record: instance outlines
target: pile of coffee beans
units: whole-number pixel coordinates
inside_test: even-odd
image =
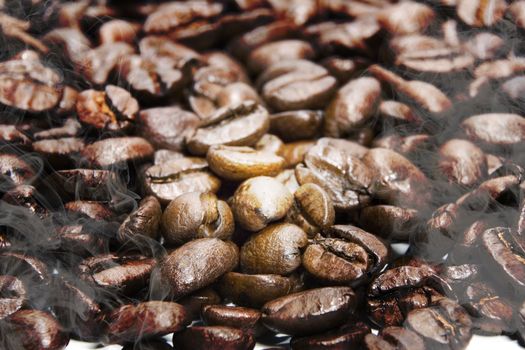
[[[256,343],[275,349],[465,349],[473,335],[506,335],[521,343],[525,340],[525,0],[232,0],[146,1],[90,0],[0,0],[0,350],[64,350],[71,339],[102,344],[121,344],[125,350],[253,349]]]

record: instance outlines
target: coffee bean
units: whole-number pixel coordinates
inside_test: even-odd
[[[506,2],[498,0],[493,0],[488,3],[478,1],[468,2],[470,1],[459,0],[457,6],[457,14],[460,19],[470,26],[478,27],[491,26],[497,23],[503,16],[506,10],[507,6]]]
[[[72,197],[74,196],[79,199],[96,200],[109,200],[113,191],[124,191],[124,185],[116,173],[108,170],[96,169],[72,169],[70,170],[59,170],[53,173],[46,181],[50,181],[52,184],[56,184],[56,190],[60,193],[62,198]]]
[[[302,284],[298,277],[294,275],[287,277],[278,275],[266,274],[244,274],[236,272],[229,272],[222,277],[218,284],[219,291],[223,296],[236,304],[246,306],[259,307],[269,301],[297,291],[302,288]]]
[[[34,186],[28,185],[20,185],[9,191],[5,193],[2,199],[5,202],[17,206],[26,208],[32,214],[37,216],[41,218],[44,218],[49,215],[48,208],[49,207],[40,193],[36,189]]]
[[[175,332],[181,331],[190,321],[183,306],[172,302],[150,301],[133,305],[124,305],[112,311],[106,318],[108,324],[106,332],[110,343],[134,342],[141,339],[164,335]]]
[[[285,141],[295,141],[305,139],[310,139],[319,134],[319,130],[324,116],[321,111],[305,110],[299,110],[297,111],[283,112],[271,115],[270,118],[270,131],[280,137]]]
[[[119,165],[128,162],[134,162],[139,163],[149,159],[153,156],[154,150],[150,143],[145,139],[138,137],[116,137],[97,141],[85,147],[81,153],[92,166],[99,168],[106,168]]]
[[[510,5],[508,9],[508,13],[514,18],[516,25],[522,28],[525,28],[525,6],[523,2],[521,1],[517,1],[510,4]]]
[[[231,242],[225,242],[215,238],[200,238],[185,244],[172,252],[160,263],[160,268],[162,276],[169,284],[172,292],[175,297],[181,297],[201,288],[208,286],[214,282],[225,273],[231,271],[237,266],[239,258],[238,248]]]
[[[382,329],[378,336],[369,334],[364,338],[364,345],[366,350],[394,349],[407,349],[422,350],[426,349],[422,338],[409,329],[394,326]]]
[[[292,338],[291,345],[292,349],[318,350],[319,349],[332,349],[359,348],[361,345],[363,340],[367,334],[370,334],[370,327],[363,322],[358,321],[354,323],[348,323],[334,330],[322,334],[303,337],[296,337]]]
[[[139,30],[139,26],[133,23],[118,19],[114,19],[104,23],[99,30],[99,40],[101,44],[121,42],[133,43]]]
[[[257,142],[260,138],[269,129],[269,120],[268,113],[263,107],[251,102],[247,102],[239,105],[220,109],[203,124],[198,128],[193,136],[188,139],[187,146],[191,153],[201,155],[206,153],[210,146],[215,145],[246,146],[250,146]]]
[[[324,126],[324,133],[328,136],[339,137],[350,133],[367,122],[373,115],[377,106],[381,91],[379,82],[373,78],[364,77],[350,81],[339,90],[335,97],[327,108]]]
[[[267,327],[277,332],[295,335],[304,335],[322,332],[342,324],[347,317],[354,311],[357,302],[357,298],[352,289],[348,287],[326,287],[295,293],[276,299],[265,304],[261,310],[263,314],[262,322]]]
[[[67,118],[64,122],[62,126],[41,131],[34,134],[34,138],[38,140],[41,139],[49,139],[58,138],[56,139],[78,136],[81,128],[81,124],[77,120],[72,118]]]
[[[167,243],[180,245],[197,238],[219,238],[225,240],[231,238],[234,230],[234,222],[233,215],[230,208],[226,202],[220,200],[212,193],[205,193],[191,192],[179,196],[168,205],[163,214],[161,224],[163,235]]]
[[[425,28],[433,21],[435,14],[431,8],[423,4],[410,1],[393,5],[392,5],[383,9],[378,16],[378,20],[381,26],[391,33],[396,34],[410,34],[424,31]]]
[[[466,134],[471,140],[479,142],[482,145],[488,147],[508,147],[519,146],[522,141],[525,137],[525,119],[519,115],[513,114],[493,113],[495,114],[485,114],[473,116],[465,119],[461,125]],[[497,123],[494,122],[497,119]]]
[[[259,73],[273,64],[281,61],[299,59],[313,59],[315,54],[313,49],[309,43],[298,40],[284,40],[268,43],[263,45],[251,52],[248,58],[248,65],[251,71],[255,73]]]
[[[214,326],[224,326],[241,329],[255,336],[262,334],[265,330],[260,321],[262,315],[260,311],[244,307],[235,307],[219,305],[207,305],[202,308],[202,318],[207,325]]]
[[[15,125],[0,124],[0,143],[1,145],[5,144],[9,144],[13,145],[17,147],[22,147],[22,148],[30,146],[31,140],[22,132],[17,129]]]
[[[252,350],[255,346],[255,342],[252,336],[242,330],[230,327],[216,326],[209,326],[205,327],[199,326],[193,326],[180,333],[174,334],[173,341],[180,350],[217,350],[221,349],[228,350]]]
[[[241,247],[240,256],[240,261],[241,269],[244,273],[259,274],[276,274],[287,275],[297,269],[301,264],[301,249],[307,245],[307,237],[304,231],[294,224],[281,223],[271,225],[254,235]]]
[[[295,166],[304,161],[304,158],[307,152],[316,144],[312,141],[298,141],[282,145],[282,146],[277,154],[285,159],[285,167],[290,168]]]
[[[293,197],[289,191],[280,183],[276,180],[272,178],[264,176],[259,176],[244,181],[236,190],[231,201],[231,205],[234,216],[239,225],[244,228],[251,231],[258,231],[264,228],[270,223],[284,217],[292,205],[293,201]]]
[[[13,276],[2,275],[0,278],[0,320],[5,318],[21,309],[26,303],[26,290],[24,285],[22,281]]]
[[[465,186],[471,186],[477,183],[482,179],[487,176],[486,163],[485,155],[482,150],[473,144],[467,141],[456,139],[452,139],[442,145],[439,152],[440,158],[438,165],[442,174],[450,181]]]
[[[117,43],[110,43],[104,44],[98,47],[84,52],[82,56],[78,58],[78,62],[74,62],[79,66],[79,68],[89,81],[96,85],[101,86],[107,82],[111,73],[125,57],[132,55],[135,51],[133,47],[126,43],[119,42]]]
[[[417,210],[387,205],[368,206],[360,212],[359,221],[360,226],[366,230],[388,240],[401,241],[408,241],[412,235],[419,227],[422,224]]]
[[[193,192],[210,192],[214,193],[218,191],[221,184],[220,180],[209,172],[207,163],[203,158],[183,157],[183,158],[171,160],[167,162],[151,166],[145,170],[144,179],[144,186],[146,192],[155,196],[162,204],[166,204],[183,194]]]
[[[159,230],[162,212],[159,201],[154,196],[147,196],[141,200],[137,209],[130,214],[121,224],[118,231],[117,237],[121,242],[125,242],[126,240],[135,238],[137,235],[141,235],[155,239],[159,238]]]
[[[32,143],[33,150],[41,154],[54,168],[59,169],[67,168],[74,163],[73,159],[79,155],[85,148],[85,144],[83,140],[78,138],[62,138],[58,139],[51,139],[36,141]]]
[[[220,295],[213,289],[209,287],[196,291],[189,295],[178,300],[179,304],[183,305],[187,313],[191,320],[200,320],[201,316],[201,311],[205,306],[209,305],[213,305],[220,304],[221,300]]]

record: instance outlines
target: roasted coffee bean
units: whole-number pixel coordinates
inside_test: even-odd
[[[218,284],[219,291],[223,297],[239,305],[248,306],[259,307],[269,301],[294,292],[299,291],[302,287],[302,282],[295,274],[288,277],[278,275],[264,274],[244,274],[236,272],[229,272],[222,277]]]
[[[234,328],[221,326],[193,326],[180,333],[175,334],[173,338],[173,343],[176,344],[177,348],[183,350],[217,350],[221,349],[228,350],[252,350],[255,346],[255,342],[252,336],[246,332],[242,330]]]
[[[219,305],[207,305],[202,308],[202,318],[205,323],[210,326],[224,326],[241,329],[255,336],[262,334],[265,330],[260,321],[262,314],[259,310],[243,307],[235,307]]]
[[[119,87],[112,85],[107,85],[103,91],[93,90],[86,90],[79,94],[76,104],[76,109],[78,117],[81,122],[98,130],[103,131],[125,131],[131,127],[139,110],[138,102],[125,90]]]
[[[150,301],[133,305],[124,305],[110,312],[106,319],[108,323],[107,330],[108,342],[113,343],[134,342],[146,338],[165,335],[171,333],[180,331],[191,322],[187,315],[183,306],[172,302]]]
[[[73,159],[79,155],[85,147],[85,144],[83,140],[79,138],[62,138],[58,139],[51,139],[35,141],[32,145],[34,151],[40,154],[56,169],[63,169],[74,163]]]
[[[382,117],[385,129],[390,124],[398,124],[419,125],[423,123],[422,119],[411,107],[404,103],[392,100],[383,100],[379,105],[378,110]]]
[[[304,335],[322,332],[341,325],[347,317],[353,313],[357,303],[357,297],[351,288],[347,287],[326,287],[295,293],[276,299],[265,304],[261,310],[263,314],[262,321],[264,325],[274,331],[294,335]]]
[[[468,25],[476,27],[492,26],[498,22],[503,16],[507,7],[506,1],[497,0],[493,0],[489,2],[459,0],[457,4],[457,16]]]
[[[364,348],[367,350],[390,350],[405,349],[422,350],[426,349],[422,338],[409,329],[395,326],[383,328],[378,335],[369,334],[364,337]]]
[[[50,273],[46,264],[36,257],[31,255],[14,252],[4,252],[0,254],[0,275],[6,275],[15,276],[23,282],[28,284],[32,282],[36,282],[41,286],[47,284],[50,279]],[[29,294],[39,289],[38,287],[34,286],[32,290],[28,290]]]
[[[337,83],[336,79],[329,75],[327,70],[320,66],[307,61],[298,61],[293,60],[289,61],[278,62],[267,68],[258,79],[263,82],[262,95],[265,101],[273,110],[278,111],[309,109],[321,109],[326,105],[326,100],[330,98],[335,91]]]
[[[433,282],[440,280],[435,271],[427,265],[421,266],[407,266],[395,267],[384,272],[373,280],[369,286],[368,299],[368,316],[374,323],[380,326],[398,326],[402,325],[408,313],[412,310],[427,307],[436,300],[442,298],[442,295],[436,290]]]
[[[5,191],[16,186],[24,184],[29,184],[35,180],[36,174],[36,170],[30,162],[27,161],[30,159],[24,159],[12,154],[0,154],[0,187],[2,191]]]
[[[145,139],[138,137],[115,137],[97,141],[85,147],[81,152],[88,162],[91,165],[98,168],[106,168],[119,165],[123,163],[130,162],[140,163],[149,159],[153,156],[154,150],[151,144]]]
[[[86,217],[95,220],[110,220],[114,218],[115,214],[105,203],[93,201],[73,201],[65,204],[64,207],[65,209],[70,215],[80,217]]]
[[[372,180],[372,174],[362,161],[356,157],[340,149],[328,145],[318,144],[310,149],[305,156],[304,165],[298,165],[295,170],[295,174],[299,184],[313,183],[318,185],[324,189],[330,196],[334,204],[336,210],[343,211],[351,210],[365,205],[369,202],[368,189]]]
[[[34,134],[34,138],[37,140],[42,139],[65,138],[78,136],[81,128],[81,124],[77,120],[72,118],[67,118],[64,122],[62,126],[41,131]]]
[[[173,348],[166,340],[160,339],[162,340],[156,339],[150,339],[152,340],[147,340],[139,342],[128,343],[123,346],[121,350],[173,350]]]
[[[80,278],[100,288],[110,290],[116,291],[125,295],[132,295],[147,285],[151,273],[156,264],[155,260],[147,257],[130,255],[131,256],[120,256],[109,254],[89,258],[82,261],[78,267]]]
[[[150,167],[145,170],[144,179],[145,192],[155,196],[162,204],[166,204],[183,194],[193,192],[210,192],[214,193],[218,191],[221,185],[221,181],[209,172],[207,163],[203,158],[184,157],[179,159],[174,159]]]
[[[269,120],[268,113],[263,107],[252,102],[246,102],[239,105],[227,107],[220,109],[196,130],[195,134],[188,139],[187,146],[190,152],[196,154],[201,155],[206,153],[210,146],[215,145],[246,146],[250,146],[256,143],[269,128]]]
[[[123,42],[121,42],[104,44],[96,48],[84,52],[82,56],[78,58],[78,62],[74,62],[79,66],[80,71],[84,74],[87,79],[97,86],[101,86],[107,82],[111,73],[118,65],[118,64],[128,56],[134,53],[134,48],[128,44]]]
[[[301,249],[307,245],[307,237],[304,231],[296,225],[285,223],[271,225],[254,235],[241,247],[240,254],[240,261],[241,269],[244,273],[259,274],[275,274],[288,275],[298,268],[301,264]]]
[[[324,123],[324,133],[328,136],[339,137],[350,133],[367,122],[374,114],[377,107],[381,91],[380,83],[374,78],[363,77],[350,81],[339,90],[333,100],[327,108]]]
[[[122,242],[135,238],[139,235],[156,239],[158,238],[162,212],[159,201],[154,196],[147,196],[142,199],[137,209],[132,212],[121,224],[118,231],[117,238]]]
[[[283,158],[269,152],[255,150],[249,147],[233,146],[223,146],[219,145],[210,147],[206,157],[211,170],[223,178],[234,181],[241,181],[252,177],[261,176],[274,176],[283,169],[285,160]]]
[[[312,183],[307,183],[297,189],[294,193],[294,203],[287,214],[286,220],[299,226],[311,237],[332,225],[335,220],[335,212],[332,200],[326,192],[319,186]]]
[[[180,245],[197,238],[219,238],[225,240],[231,238],[234,231],[234,221],[232,211],[226,202],[219,200],[213,193],[205,192],[207,193],[189,192],[178,197],[169,204],[162,215],[161,225],[163,236],[167,243],[171,244]]]
[[[22,308],[27,302],[26,297],[26,289],[22,281],[17,278],[13,276],[2,275],[0,278],[0,320],[16,312]]]
[[[525,29],[525,5],[523,1],[516,1],[511,4],[510,5],[508,9],[508,13],[514,18],[516,25],[524,29]]]
[[[304,161],[304,158],[309,149],[313,147],[315,143],[312,141],[298,141],[294,142],[282,145],[282,146],[279,150],[278,155],[285,159],[285,164],[286,168],[290,168],[295,166]]]
[[[209,305],[213,305],[220,304],[221,300],[220,295],[213,289],[209,287],[202,289],[194,292],[189,295],[178,300],[179,304],[183,305],[187,313],[191,320],[201,320],[201,311],[205,306]]]
[[[432,22],[435,16],[434,11],[426,5],[410,1],[405,2],[389,6],[383,9],[378,15],[378,20],[381,26],[391,33],[400,35],[421,32]]]
[[[139,30],[139,26],[136,24],[122,20],[116,19],[103,23],[99,30],[99,40],[101,44],[113,43],[118,42],[122,42],[133,43]]]
[[[363,340],[367,334],[370,334],[370,327],[363,322],[358,321],[354,323],[348,323],[332,331],[321,334],[302,337],[294,337],[291,341],[291,348],[294,349],[314,350],[323,349],[334,349],[332,350],[351,348],[359,348],[361,345]]]
[[[378,148],[369,150],[363,158],[363,163],[371,169],[374,175],[370,185],[370,192],[376,197],[384,201],[388,204],[412,208],[423,208],[428,205],[430,198],[428,191],[430,187],[429,181],[422,171],[407,159],[394,151]]]
[[[30,146],[31,141],[24,133],[17,129],[15,125],[0,124],[0,145],[7,144],[13,145],[17,147],[21,147],[24,148]]]
[[[56,190],[60,193],[62,198],[69,196],[80,199],[97,200],[107,200],[111,198],[112,193],[125,190],[125,186],[115,172],[107,170],[95,169],[72,169],[70,170],[59,170],[54,172],[46,181],[50,181],[52,184],[56,184]]]
[[[11,315],[6,320],[6,324],[0,344],[5,349],[35,349],[58,350],[65,349],[69,341],[68,335],[64,333],[61,326],[53,316],[43,311],[35,310],[21,310]]]
[[[378,205],[366,207],[360,212],[359,221],[360,226],[369,231],[387,240],[402,241],[408,241],[412,235],[419,227],[422,224],[418,215],[418,211],[414,209],[404,208],[388,205]]]
[[[2,83],[0,86],[0,102],[6,106],[13,107],[22,110],[36,113],[50,110],[58,105],[62,96],[62,78],[59,73],[52,69],[43,65],[36,53],[32,52],[27,52],[19,58],[6,61],[0,63],[0,75]]]
[[[231,271],[237,266],[239,258],[239,254],[237,246],[231,242],[225,242],[216,238],[200,238],[185,244],[167,255],[160,263],[161,275],[169,285],[175,298],[186,295],[194,291],[207,286],[214,282],[225,273]]]
[[[288,142],[312,138],[319,134],[319,129],[322,123],[324,115],[321,111],[305,110],[299,110],[297,111],[281,112],[270,116],[270,131],[284,140]]]
[[[461,125],[467,136],[472,140],[478,142],[483,146],[490,147],[505,147],[520,146],[525,137],[525,118],[515,114],[495,114],[483,114],[470,117],[464,120]]]
[[[440,147],[439,154],[440,158],[438,164],[440,171],[450,182],[469,187],[477,183],[482,179],[487,176],[486,157],[482,150],[475,145],[465,140],[453,139],[447,142]]]
[[[30,212],[35,215],[41,218],[45,218],[49,213],[48,206],[43,197],[37,190],[34,186],[28,185],[20,185],[9,191],[5,193],[2,199],[5,202],[14,205],[26,208]]]
[[[245,181],[238,187],[231,201],[231,207],[235,218],[241,227],[251,231],[258,231],[264,228],[270,223],[284,217],[293,203],[293,196],[281,183],[272,178],[264,176],[259,176]]]
[[[315,53],[310,44],[304,41],[296,40],[285,40],[281,41],[275,41],[261,46],[251,52],[247,60],[250,70],[256,73],[260,73],[273,64],[276,63],[287,60],[304,59],[310,59],[314,58]]]
[[[472,335],[471,330],[472,322],[470,317],[466,311],[454,301],[446,298],[438,300],[433,306],[412,311],[407,315],[406,325],[412,329],[417,334],[422,337],[427,347],[433,348],[462,349],[468,344]]]

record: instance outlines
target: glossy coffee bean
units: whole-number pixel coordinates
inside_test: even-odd
[[[291,343],[291,348],[296,349],[315,350],[322,349],[339,350],[351,348],[359,348],[361,345],[363,340],[367,334],[370,334],[370,327],[363,322],[348,323],[334,330],[321,334],[302,337],[293,337]]]
[[[196,238],[213,238],[228,239],[232,236],[234,229],[234,224],[233,215],[230,208],[226,202],[217,199],[215,195],[209,192],[205,193],[189,192],[178,197],[169,204],[162,215],[162,219],[161,224],[163,235],[167,243],[180,245]]]
[[[243,182],[236,190],[231,201],[231,206],[235,219],[241,227],[251,231],[258,231],[264,228],[270,223],[284,217],[293,203],[293,197],[289,191],[279,182],[271,177],[261,176],[249,179]]]
[[[296,225],[285,223],[271,225],[259,232],[251,236],[249,240],[241,247],[240,254],[240,261],[241,269],[244,273],[259,274],[275,274],[288,275],[298,268],[301,264],[301,249],[305,247],[307,243],[307,236],[305,232]]]
[[[487,176],[486,157],[482,150],[475,145],[465,140],[453,139],[442,145],[439,152],[440,158],[438,165],[441,172],[448,181],[465,186],[471,186],[477,183],[482,179]]]
[[[216,238],[200,238],[185,244],[167,255],[160,263],[160,269],[162,277],[169,285],[173,294],[176,298],[186,295],[194,291],[207,286],[214,282],[225,273],[234,269],[238,265],[239,255],[237,246],[231,242],[225,242]]]
[[[525,118],[515,114],[493,113],[495,114],[483,114],[470,117],[464,120],[461,125],[467,136],[472,140],[479,143],[484,146],[489,147],[507,147],[518,146],[525,137]],[[493,122],[497,119],[497,123]]]
[[[360,226],[366,230],[388,240],[403,241],[408,241],[413,233],[415,233],[421,223],[417,210],[414,209],[404,208],[388,205],[377,205],[366,207],[360,212],[359,221]]]
[[[296,293],[276,299],[265,304],[262,308],[263,317],[262,320],[263,324],[274,331],[295,335],[305,335],[325,331],[342,324],[347,317],[352,313],[356,306],[357,300],[356,296],[351,288],[347,287],[325,287]]]
[[[221,326],[208,326],[204,327],[200,326],[194,326],[174,335],[173,340],[178,349],[185,350],[217,350],[221,349],[228,350],[252,350],[255,346],[255,342],[252,336],[242,330],[234,328]]]
[[[151,144],[145,139],[138,137],[120,137],[118,138],[110,138],[98,141],[95,142],[85,147],[81,152],[91,166],[98,168],[106,168],[129,162],[141,163],[149,159],[153,156],[154,150]]]
[[[255,336],[261,334],[265,330],[260,321],[262,315],[260,311],[244,307],[235,307],[219,305],[207,305],[202,308],[202,316],[203,320],[207,325],[214,326],[224,326],[241,329]]]
[[[274,114],[270,116],[270,131],[283,139],[283,140],[288,142],[312,138],[319,134],[319,128],[321,127],[324,115],[321,111],[307,110],[299,110],[297,111],[290,111]]]
[[[207,287],[200,290],[195,291],[189,295],[178,300],[178,303],[184,306],[189,318],[192,320],[201,320],[201,311],[205,306],[209,305],[213,305],[220,304],[221,298],[219,294],[215,290],[210,287]]]
[[[12,154],[0,154],[0,188],[5,191],[18,185],[29,184],[35,179],[36,171],[28,161]]]
[[[109,200],[113,191],[124,191],[124,185],[116,173],[108,170],[98,169],[68,169],[55,171],[46,181],[50,181],[58,187],[54,187],[60,192],[62,198],[65,198],[74,196],[79,199],[94,200]]]
[[[124,305],[112,311],[106,318],[108,325],[106,332],[110,343],[114,343],[133,342],[141,339],[164,335],[170,333],[177,332],[185,328],[190,322],[190,321],[183,306],[176,303],[157,301],[150,301],[133,305]]]
[[[159,201],[154,196],[147,196],[142,199],[137,209],[132,212],[122,223],[119,228],[117,236],[120,241],[124,242],[129,239],[132,239],[138,235],[149,237],[155,239],[159,237],[159,231],[162,212]]]
[[[392,350],[401,349],[407,349],[422,350],[426,349],[423,339],[414,332],[406,328],[391,326],[393,327],[387,327],[382,329],[379,335],[368,334],[364,339],[364,349],[369,350],[392,349]]]

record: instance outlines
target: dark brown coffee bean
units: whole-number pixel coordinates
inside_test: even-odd
[[[470,139],[479,143],[484,146],[493,147],[506,147],[519,146],[525,138],[525,118],[515,114],[494,113],[492,114],[483,114],[470,117],[464,120],[461,125],[466,134]]]
[[[313,138],[319,134],[319,130],[323,120],[323,114],[321,111],[305,110],[299,110],[297,111],[293,111],[283,112],[271,115],[270,118],[271,132],[277,135],[285,141],[289,142],[294,141]]]
[[[306,232],[309,237],[313,237],[317,233],[327,228],[333,224],[335,220],[335,212],[333,203],[328,194],[319,186],[312,183],[308,183],[299,187],[294,193],[294,203],[287,214],[286,220],[299,226]]]
[[[251,52],[247,60],[250,70],[255,73],[259,73],[272,65],[272,64],[287,60],[304,59],[314,59],[315,53],[310,44],[304,41],[296,40],[283,40],[269,43],[263,45]]]
[[[61,326],[55,318],[48,313],[37,310],[21,310],[11,315],[5,320],[7,324],[4,335],[0,341],[1,347],[7,349],[27,349],[58,350],[65,349],[69,341],[68,335],[64,333]]]
[[[114,43],[119,42],[133,43],[139,30],[139,26],[137,24],[118,19],[114,19],[102,24],[99,30],[99,42],[102,44]]]
[[[399,35],[416,33],[424,31],[427,26],[433,21],[435,14],[433,10],[429,6],[411,1],[405,2],[389,6],[383,9],[378,15],[378,20],[381,26],[391,33]]]
[[[58,186],[56,188],[59,193],[63,194],[63,198],[67,196],[74,196],[73,198],[92,200],[107,200],[111,198],[113,191],[124,191],[124,185],[116,173],[108,170],[94,169],[72,169],[70,170],[59,170],[53,173],[47,180]]]
[[[430,184],[428,178],[412,163],[407,159],[394,151],[378,148],[370,150],[363,158],[363,163],[370,168],[371,168],[374,174],[370,187],[370,192],[376,197],[384,201],[388,204],[397,205],[404,207],[407,206],[411,208],[424,208],[428,203],[430,199],[430,194],[428,191]]]
[[[96,220],[109,220],[114,218],[115,214],[105,203],[92,201],[73,201],[65,204],[64,207],[66,211],[75,216],[87,217]]]
[[[98,168],[106,168],[119,165],[123,163],[130,162],[140,163],[153,157],[154,150],[151,144],[145,139],[138,137],[119,137],[117,138],[110,138],[94,142],[83,149],[82,154],[91,165]]]
[[[393,73],[377,65],[372,65],[369,69],[372,74],[379,80],[387,83],[396,89],[396,91],[413,101],[420,107],[432,113],[441,113],[451,108],[452,103],[449,99],[443,92],[433,85],[426,82],[415,80],[408,81]]]
[[[272,178],[264,176],[259,176],[245,181],[238,187],[231,201],[231,207],[235,218],[241,227],[251,231],[258,231],[264,228],[270,223],[284,217],[292,205],[293,201],[293,197],[289,191],[279,182]]]
[[[368,206],[360,212],[359,221],[360,226],[366,230],[388,240],[401,241],[408,241],[422,223],[417,210],[387,205]]]
[[[27,302],[26,297],[26,289],[22,281],[15,277],[11,276],[2,275],[0,278],[0,320],[2,320],[6,317],[16,312],[22,308]]]
[[[265,82],[262,91],[262,95],[267,104],[276,111],[300,110],[305,109],[322,109],[326,104],[326,100],[330,98],[335,91],[337,83],[336,79],[329,75],[327,71],[322,67],[318,65],[310,63],[305,65],[301,63],[306,61],[297,61],[293,60],[289,61],[278,62],[268,68],[261,76],[259,80]]]
[[[316,145],[330,146],[335,148],[341,151],[356,157],[360,159],[368,152],[368,148],[355,141],[343,139],[327,137],[324,137],[317,140]]]
[[[84,227],[89,225],[65,225],[67,226],[62,226],[57,229],[56,236],[59,241],[60,246],[59,249],[69,251],[82,257],[86,257],[101,254],[107,251],[108,237],[90,231],[97,231],[86,227]]]
[[[202,308],[208,305],[215,305],[220,304],[221,300],[220,296],[213,288],[208,287],[203,289],[196,291],[189,295],[179,300],[178,299],[178,303],[184,306],[187,313],[191,320],[201,320],[201,312]]]
[[[170,253],[160,264],[161,273],[163,277],[169,285],[173,294],[176,298],[186,295],[194,291],[207,286],[213,283],[225,273],[231,271],[237,266],[239,259],[239,254],[237,246],[231,242],[225,242],[216,238],[202,238],[187,243]]]
[[[301,264],[301,249],[307,245],[307,237],[304,231],[296,225],[285,223],[271,225],[254,235],[241,247],[240,256],[240,261],[241,269],[244,273],[259,274],[276,274],[287,275],[297,269]]]
[[[219,189],[221,185],[221,181],[209,172],[207,161],[201,158],[183,157],[183,158],[171,160],[167,162],[152,166],[146,169],[144,176],[144,184],[146,192],[157,197],[162,204],[166,204],[183,194],[191,192],[209,192],[216,193]]]
[[[294,171],[299,184],[313,183],[318,185],[324,189],[330,196],[334,204],[336,210],[342,211],[354,209],[367,204],[369,200],[368,191],[372,178],[372,174],[362,161],[352,155],[332,146],[322,144],[318,144],[310,149],[307,153],[304,160],[305,166],[299,164]]]
[[[234,231],[234,221],[232,211],[226,202],[220,200],[212,193],[208,193],[191,192],[182,195],[171,201],[163,213],[161,224],[164,239],[170,244],[180,245],[197,238],[219,238],[225,240],[230,239]]]
[[[187,315],[183,306],[173,302],[149,301],[133,305],[124,305],[112,311],[106,318],[108,325],[106,332],[110,343],[136,342],[142,339],[147,338],[166,335],[166,334],[180,331],[191,322]]]
[[[239,329],[229,327],[217,326],[209,326],[205,327],[199,326],[195,326],[189,328],[182,332],[175,334],[173,338],[173,343],[181,350],[252,350],[255,346],[255,342],[252,336],[244,331]]]
[[[73,158],[79,154],[85,148],[85,144],[83,140],[79,138],[62,138],[60,139],[51,139],[36,141],[32,144],[34,151],[39,153],[48,160],[51,165],[56,169],[66,168],[73,163]]]
[[[273,176],[280,172],[284,166],[284,159],[279,156],[269,152],[256,150],[249,147],[231,146],[224,146],[218,145],[209,148],[206,158],[212,171],[225,179],[235,181],[239,181],[258,176]]]
[[[195,134],[188,140],[187,145],[190,152],[194,154],[205,154],[211,145],[247,146],[250,146],[257,142],[269,129],[269,120],[268,113],[263,107],[251,102],[246,102],[236,106],[220,109],[196,130]]]
[[[43,139],[48,139],[74,137],[79,135],[81,127],[81,125],[75,118],[69,118],[64,121],[63,126],[59,127],[53,128],[38,132],[33,135],[36,140]]]
[[[457,6],[457,14],[459,18],[467,24],[474,27],[483,27],[485,26],[490,27],[497,23],[503,16],[507,7],[506,1],[496,0],[492,0],[487,2],[481,1],[473,1],[459,0]]]
[[[438,166],[442,174],[451,182],[468,187],[474,185],[487,176],[486,157],[482,150],[470,142],[463,140],[453,139],[448,141],[440,147],[439,152],[440,158],[438,162]]]
[[[370,333],[370,327],[364,323],[359,321],[355,323],[348,323],[337,329],[318,335],[314,335],[303,337],[294,337],[291,341],[291,349],[317,350],[325,349],[332,350],[336,350],[352,348],[358,348],[360,347],[365,336]]]
[[[329,71],[332,76],[336,77],[341,85],[356,77],[361,73],[364,68],[369,64],[366,59],[362,58],[351,58],[332,56],[327,58],[322,61],[322,65]]]
[[[324,123],[324,133],[328,136],[338,137],[348,134],[364,124],[373,116],[378,105],[381,89],[379,82],[373,78],[364,77],[350,81],[338,91],[334,99],[326,109],[326,117]]]
[[[116,291],[125,295],[132,295],[147,285],[151,273],[156,264],[156,260],[142,256],[120,256],[109,254],[94,257],[83,260],[79,265],[78,270],[82,279],[89,282],[98,287],[112,291]]]
[[[255,336],[262,334],[264,329],[260,321],[262,314],[259,310],[243,307],[237,307],[218,305],[207,305],[202,308],[202,318],[205,323],[210,326],[224,326],[241,329]]]
[[[387,126],[392,124],[397,125],[397,124],[408,125],[419,125],[423,123],[423,121],[419,115],[415,113],[411,107],[404,103],[392,100],[383,100],[379,105],[378,109],[380,114],[383,119],[383,123]]]
[[[72,62],[76,64],[81,63],[83,57],[91,48],[91,44],[88,38],[77,28],[68,28],[64,27],[62,28],[56,28],[47,33],[43,38],[44,42],[54,48],[58,48],[58,52],[62,53],[66,57]]]
[[[134,48],[126,43],[119,42],[113,43],[104,44],[96,48],[87,51],[79,58],[78,67],[87,79],[97,86],[101,86],[107,82],[110,74],[118,65],[123,60],[128,56],[134,53]]]
[[[265,326],[277,332],[295,335],[305,335],[315,333],[322,332],[341,325],[344,321],[355,309],[357,302],[356,296],[351,288],[347,287],[326,287],[295,293],[276,299],[265,304],[262,309],[263,315],[262,320]]]
[[[439,349],[464,349],[472,337],[471,330],[472,322],[470,317],[466,311],[455,302],[446,298],[444,298],[436,302],[435,306],[411,311],[407,316],[406,325],[421,337],[422,337],[427,347]]]
[[[163,339],[159,340],[157,339],[150,339],[152,340],[147,340],[139,342],[127,343],[127,344],[123,346],[122,350],[172,350],[174,349],[167,341]]]
[[[30,213],[41,218],[45,218],[49,214],[48,207],[45,202],[45,198],[40,194],[34,186],[28,185],[20,185],[6,192],[2,198],[4,202],[27,209]]]
[[[160,6],[152,13],[149,15],[144,24],[144,31],[149,34],[154,33],[164,33],[183,25],[187,24],[193,20],[201,18],[205,19],[213,17],[220,14],[222,11],[222,4],[214,4],[210,5],[202,1],[191,1],[184,3],[167,3]]]
[[[303,161],[306,154],[316,143],[313,141],[298,141],[282,145],[282,146],[277,154],[285,159],[285,167],[288,168],[294,167]]]
[[[142,199],[139,204],[137,209],[132,212],[122,223],[118,231],[117,238],[122,242],[132,239],[140,235],[156,239],[160,236],[159,230],[162,212],[159,201],[154,196],[147,196]]]
[[[17,147],[22,147],[22,148],[30,146],[31,141],[24,133],[17,129],[15,125],[0,124],[0,145],[7,144],[13,145]]]
[[[370,334],[364,338],[364,345],[366,350],[390,350],[388,349],[397,350],[407,349],[420,350],[426,350],[425,345],[422,338],[412,331],[408,329],[400,327],[387,327],[382,329],[378,336]]]
[[[37,53],[23,55],[18,59],[14,59],[0,63],[0,81],[2,81],[0,88],[0,103],[12,107],[30,112],[41,112],[50,110],[58,105],[62,96],[62,77],[54,70],[43,65],[39,59]]]
[[[258,307],[269,301],[297,291],[301,289],[302,285],[301,281],[294,275],[288,277],[277,275],[262,275],[245,274],[234,272],[229,272],[222,277],[218,284],[219,291],[223,297],[239,305],[247,306]]]
[[[76,109],[78,117],[81,122],[98,130],[103,131],[107,130],[112,131],[124,131],[130,128],[135,119],[139,109],[138,102],[125,90],[119,87],[112,85],[107,85],[103,91],[91,90],[86,90],[79,94],[76,104]]]

